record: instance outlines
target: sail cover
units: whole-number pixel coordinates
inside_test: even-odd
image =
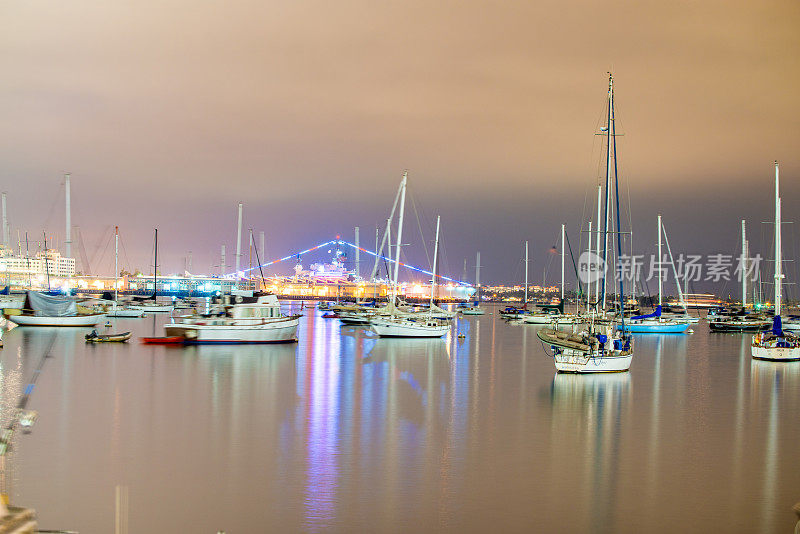
[[[638,320],[652,318],[660,317],[662,313],[662,306],[658,305],[653,313],[645,315],[641,315],[632,317],[629,319],[634,320]]]
[[[29,291],[27,294],[27,299],[25,307],[34,311],[34,315],[39,316],[61,317],[74,316],[77,314],[77,306],[75,301],[64,297],[52,296],[37,292]]]

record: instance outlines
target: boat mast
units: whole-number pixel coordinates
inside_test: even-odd
[[[157,279],[158,263],[157,259],[158,245],[158,231],[156,227],[155,231],[154,248],[154,289],[153,300],[155,304],[157,301]]]
[[[480,262],[481,264],[480,257],[480,250],[476,254],[476,275],[475,279],[476,289],[476,302],[480,305]]]
[[[657,242],[658,256],[658,305],[662,306],[663,303],[662,298],[663,289],[662,272],[661,268],[662,264],[662,225],[661,214],[658,214],[658,238]]]
[[[404,214],[404,209],[406,192],[407,178],[407,172],[404,172],[403,178],[401,183],[400,208],[396,241],[396,251],[393,280],[394,288],[394,298],[396,298],[399,292],[398,281],[402,237]]]
[[[241,277],[239,273],[241,265],[241,241],[242,223],[242,219],[243,203],[239,201],[238,206],[237,231],[236,253],[235,262],[236,275],[235,276],[237,280]]]
[[[744,310],[746,307],[747,296],[746,295],[746,274],[747,256],[746,251],[747,247],[746,242],[746,223],[744,219],[741,222],[742,255],[741,265],[740,266],[741,270],[742,292],[742,306]]]
[[[403,175],[403,180],[398,188],[388,220],[387,226],[379,248],[377,245],[379,231],[376,227],[376,255],[371,277],[374,280],[377,274],[380,257],[384,249],[384,247],[387,243],[388,236],[390,235],[390,222],[393,220],[396,210],[404,185],[407,174],[407,172]],[[389,249],[388,256],[391,256],[390,247]],[[389,247],[391,246],[391,242],[389,239]]]
[[[588,233],[589,237],[588,242],[589,260],[591,263],[592,241],[592,222],[590,219],[589,224]],[[591,293],[591,283],[587,282],[586,308],[587,315],[590,311]]]
[[[608,257],[608,230],[610,211],[611,152],[611,139],[612,135],[611,128],[613,100],[613,76],[609,73],[608,105],[606,130],[607,142],[606,180],[605,185],[605,208],[603,228],[603,237],[604,241],[603,252],[603,266],[607,265]],[[605,277],[603,277],[602,288],[602,308],[605,312],[606,300],[606,284]]]
[[[527,309],[528,295],[528,274],[529,252],[529,243],[526,239],[525,244],[525,277],[524,300],[524,308]]]
[[[431,294],[429,310],[429,317],[432,317],[433,311],[435,292],[436,284],[437,262],[439,243],[440,217],[441,216],[437,216],[437,221],[435,243],[433,262],[432,276],[431,287]]]
[[[50,284],[50,277],[48,259],[46,241],[46,233],[43,232],[44,246],[45,269],[47,278],[48,290],[49,293],[51,287]]]
[[[115,276],[114,289],[115,287],[114,296],[114,310],[116,311],[117,306],[118,294],[118,279],[119,275],[118,262],[118,226],[115,226]]]
[[[783,277],[782,270],[782,250],[781,235],[781,200],[779,194],[779,169],[777,159],[775,162],[775,315],[778,316],[781,312],[781,301],[782,295],[781,282]]]
[[[563,223],[561,226],[561,301],[563,305],[565,293],[565,235],[565,226]]]
[[[614,155],[613,153],[614,167],[614,174],[616,223],[617,239],[617,257],[622,253],[621,222],[618,171],[616,150],[615,123],[613,101],[613,83],[610,82],[610,117],[609,146],[611,146],[610,142],[613,138]],[[619,276],[619,291],[621,323],[623,336],[625,331],[624,312],[624,296],[623,277]]]
[[[597,214],[596,237],[596,246],[595,253],[598,258],[600,254],[601,231],[600,230],[601,206],[602,186],[598,183],[597,200]],[[600,276],[598,272],[597,278],[595,281],[595,300],[599,302],[600,294]],[[592,261],[596,262],[596,258]]]

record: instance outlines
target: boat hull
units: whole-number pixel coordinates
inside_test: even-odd
[[[139,318],[144,317],[145,313],[144,311],[136,309],[125,309],[119,308],[115,310],[112,309],[106,312],[107,317],[118,317]]]
[[[106,320],[106,314],[94,314],[90,315],[82,315],[62,317],[37,316],[31,315],[7,315],[6,318],[10,321],[20,326],[57,327],[91,327],[99,324]]]
[[[469,308],[465,309],[461,310],[462,315],[483,315],[485,314],[485,310],[478,308]]]
[[[639,333],[643,334],[648,333],[654,334],[673,333],[684,333],[690,327],[690,323],[686,322],[663,322],[650,324],[644,323],[636,324],[638,323],[628,324],[625,325],[625,331],[631,333]],[[621,331],[623,326],[617,325],[617,330]]]
[[[289,343],[297,341],[297,330],[299,323],[299,318],[295,317],[284,320],[268,322],[264,324],[248,325],[222,324],[218,325],[200,324],[182,324],[178,323],[165,325],[165,337],[182,337],[187,344],[246,344]]]
[[[757,332],[769,329],[771,325],[769,321],[751,321],[747,322],[741,321],[709,321],[709,327],[712,332],[725,332],[738,333]]]
[[[167,305],[130,305],[129,308],[133,310],[138,310],[143,312],[156,313],[166,313],[174,311],[174,306],[171,304]]]
[[[451,328],[449,324],[443,325],[426,322],[407,321],[399,320],[399,321],[375,319],[369,323],[371,330],[381,337],[423,337],[432,338],[441,337],[448,333]]]
[[[796,361],[800,360],[800,347],[766,347],[753,345],[751,348],[752,352],[752,356],[754,359],[774,361]]]
[[[585,354],[567,349],[553,357],[557,371],[567,373],[609,373],[629,371],[632,361],[633,354],[608,355],[596,353],[587,357]]]

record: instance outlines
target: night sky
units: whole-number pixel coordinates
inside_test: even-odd
[[[409,260],[426,264],[416,214],[430,247],[437,213],[443,217],[443,272],[460,278],[464,257],[472,280],[476,251],[481,250],[485,283],[522,280],[522,243],[531,240],[531,280],[541,282],[543,267],[552,259],[548,282],[556,282],[560,270],[549,252],[565,222],[574,246],[579,243],[581,221],[590,219],[597,183],[606,170],[599,129],[605,109],[608,70],[615,78],[623,202],[631,207],[635,247],[643,253],[654,249],[656,214],[662,212],[674,252],[738,254],[739,219],[748,219],[753,249],[770,255],[773,183],[773,160],[780,160],[785,220],[793,220],[800,194],[800,104],[800,4],[794,1],[612,2],[589,1],[459,2],[176,1],[128,2],[14,0],[2,3],[0,41],[0,186],[7,192],[13,242],[18,231],[63,240],[63,171],[72,172],[73,224],[79,226],[94,272],[112,274],[111,226],[119,225],[125,247],[124,267],[149,270],[153,227],[159,227],[162,272],[180,272],[191,249],[194,273],[218,272],[220,244],[228,245],[228,264],[233,263],[237,201],[245,202],[245,226],[266,232],[266,257],[272,259],[341,235],[351,240],[355,225],[371,248],[376,225],[384,223],[403,171],[409,170],[409,209],[405,233]],[[794,259],[798,233],[790,226],[785,230],[785,256]]]

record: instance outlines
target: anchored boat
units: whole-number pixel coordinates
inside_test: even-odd
[[[251,296],[235,296],[231,303],[231,296],[224,296],[216,314],[182,316],[174,318],[172,323],[165,325],[165,335],[169,338],[183,338],[187,344],[278,343],[297,342],[296,333],[301,315],[283,316],[277,297],[271,293]]]

